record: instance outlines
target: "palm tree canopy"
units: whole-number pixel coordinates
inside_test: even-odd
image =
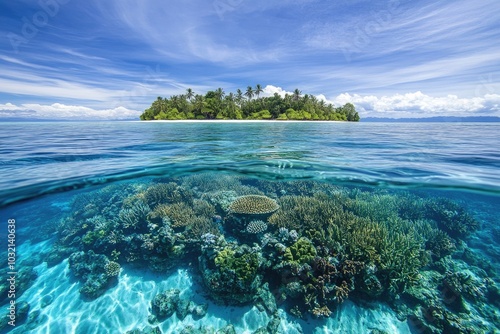
[[[254,92],[257,97],[258,98],[260,94],[261,92],[262,94],[263,90],[260,84],[257,84]]]
[[[245,96],[249,97],[247,98],[250,99],[253,97],[254,93],[253,88],[250,86],[248,86],[246,92],[245,91]]]

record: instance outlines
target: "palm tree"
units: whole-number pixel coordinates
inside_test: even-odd
[[[222,88],[217,88],[215,91],[215,95],[216,95],[219,101],[221,101],[223,97],[225,94],[225,93]]]
[[[190,88],[189,87],[186,91],[186,97],[189,101],[190,100],[194,97],[194,93],[192,89]]]
[[[293,93],[293,97],[294,101],[298,101],[300,97],[302,92],[297,88],[298,89],[295,89]]]
[[[254,92],[258,99],[260,94],[261,93],[263,92],[263,90],[260,84],[257,84]]]
[[[251,100],[254,95],[254,92],[252,87],[250,86],[248,86],[246,91],[245,93],[245,97],[246,95],[248,99]]]
[[[194,98],[194,109],[195,111],[200,113],[204,106],[204,96],[202,95],[196,94]]]
[[[243,94],[241,90],[242,89],[237,89],[236,94],[236,100],[237,104],[241,106],[241,103],[243,99]]]

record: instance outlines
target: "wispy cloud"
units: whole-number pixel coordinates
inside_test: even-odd
[[[419,116],[434,113],[456,113],[497,112],[494,95],[500,95],[500,66],[498,62],[500,33],[500,7],[497,0],[472,1],[460,0],[450,2],[423,0],[416,1],[400,0],[375,1],[361,0],[340,0],[329,2],[317,0],[281,1],[212,0],[174,1],[91,0],[67,2],[37,34],[15,52],[6,35],[10,32],[22,34],[23,20],[43,9],[35,2],[4,2],[0,4],[0,13],[10,13],[0,21],[0,32],[4,38],[0,40],[0,103],[22,106],[26,104],[80,106],[94,110],[144,110],[156,97],[182,93],[189,87],[200,93],[220,86],[229,91],[259,83],[292,91],[296,87],[307,93],[325,96],[338,103],[347,97],[359,105],[360,110],[367,113],[392,111],[402,113],[405,107],[411,115]],[[26,108],[9,110],[28,113]]]

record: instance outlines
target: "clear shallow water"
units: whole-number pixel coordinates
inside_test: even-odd
[[[337,181],[356,181],[376,184],[403,185],[409,187],[460,187],[483,191],[500,192],[500,137],[500,125],[491,123],[463,124],[458,123],[398,124],[300,122],[294,123],[181,123],[91,122],[87,123],[0,123],[0,165],[3,176],[0,180],[0,197],[3,204],[56,189],[143,175],[172,175],[207,170],[220,170],[271,178],[333,178]]]
[[[452,200],[457,206],[443,207],[442,212],[453,215],[461,207],[481,225],[469,235],[457,237],[446,225],[444,230],[454,238],[455,250],[440,262],[435,259],[420,268],[420,290],[427,288],[443,306],[440,312],[460,317],[464,310],[448,309],[448,305],[437,297],[443,286],[461,278],[447,275],[448,271],[467,272],[480,291],[480,296],[465,295],[461,300],[475,317],[487,327],[499,319],[498,304],[494,304],[498,274],[495,269],[500,261],[498,206],[500,189],[499,125],[488,123],[375,124],[365,123],[167,123],[104,122],[100,123],[0,123],[0,209],[3,227],[10,218],[16,219],[17,265],[24,270],[20,290],[25,292],[16,300],[29,302],[31,317],[17,328],[21,334],[28,329],[36,333],[126,331],[147,326],[159,326],[163,332],[177,333],[188,325],[219,329],[233,322],[237,333],[251,333],[270,323],[274,315],[258,309],[249,301],[243,306],[223,307],[206,289],[207,282],[199,270],[199,241],[182,262],[156,272],[152,269],[151,250],[144,248],[145,240],[138,246],[147,257],[148,269],[137,271],[137,261],[130,259],[131,235],[155,234],[153,226],[162,222],[148,217],[149,225],[138,231],[123,228],[122,210],[156,185],[174,182],[196,200],[211,204],[224,221],[218,229],[229,241],[234,240],[238,246],[255,243],[262,246],[264,256],[284,256],[265,250],[263,236],[245,235],[229,227],[236,222],[221,204],[220,193],[234,192],[227,201],[252,193],[274,198],[283,210],[286,196],[305,196],[309,200],[321,193],[337,198],[341,209],[385,227],[388,221],[430,220],[431,227],[443,230],[444,223],[429,213],[440,198]],[[369,332],[375,329],[404,333],[421,331],[418,321],[404,314],[387,290],[380,296],[367,296],[355,289],[344,303],[332,302],[336,289],[346,277],[338,276],[328,298],[318,300],[318,307],[328,305],[333,313],[328,317],[317,319],[308,314],[307,306],[302,307],[304,320],[291,314],[290,297],[279,306],[279,332]],[[99,231],[95,216],[103,216],[103,223],[123,234],[116,247],[123,254],[113,259],[122,266],[118,279],[98,297],[81,297],[82,282],[67,265],[71,252],[92,250],[111,259],[111,250],[95,241],[110,235],[95,236],[91,230]],[[172,288],[179,289],[184,297],[199,304],[208,303],[208,314],[198,319],[189,314],[183,321],[176,314],[158,323],[149,321],[151,302],[155,295]],[[268,259],[273,265],[258,267],[277,299],[285,292],[276,282],[280,263]],[[422,301],[421,290],[401,293],[404,300],[410,300],[415,314],[426,315],[431,301]],[[66,239],[61,247],[53,248],[71,228],[79,231],[74,246]],[[336,253],[322,256],[340,269],[346,257]],[[271,221],[267,232],[278,237],[279,218],[260,217]],[[485,330],[462,314],[464,323],[477,332]],[[299,235],[314,240],[319,255],[321,243],[299,228]],[[379,272],[375,276],[384,286],[383,264],[377,264]],[[451,324],[437,321],[434,328],[444,331]],[[420,247],[429,252],[429,241],[421,241]],[[353,285],[360,286],[359,279],[369,274],[353,277]],[[153,200],[148,203],[151,213],[158,203]],[[289,240],[281,243],[290,250],[294,243]],[[313,263],[309,263],[313,277],[318,275]],[[103,312],[113,312],[113,317],[100,318]],[[310,180],[300,187],[293,180]],[[246,225],[253,219],[236,217]],[[58,254],[62,262],[55,261],[50,254]],[[34,270],[33,278],[28,279],[27,270]],[[7,239],[6,226],[0,234]],[[177,233],[190,234],[181,228]],[[188,206],[196,206],[184,198]],[[312,282],[300,280],[304,286]]]

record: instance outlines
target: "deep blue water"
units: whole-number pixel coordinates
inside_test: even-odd
[[[212,173],[214,178],[236,176],[251,180],[279,181],[310,180],[332,185],[376,193],[381,191],[408,192],[426,198],[439,197],[453,200],[465,206],[481,224],[481,228],[467,241],[467,246],[497,268],[500,261],[499,221],[497,213],[500,202],[500,123],[338,123],[316,122],[208,123],[96,122],[60,123],[6,123],[0,123],[0,215],[1,237],[5,245],[7,219],[15,218],[17,222],[18,259],[27,259],[38,252],[49,253],[52,241],[31,230],[34,225],[57,224],[72,210],[73,195],[115,184],[145,184],[156,178],[165,179],[183,178],[203,173]],[[82,301],[76,304],[64,304],[64,297],[53,304],[59,311],[34,306],[46,294],[65,294],[55,288],[57,284],[67,290],[71,284],[74,294],[68,292],[67,301],[78,295],[78,288],[64,271],[65,265],[55,269],[37,267],[38,280],[29,282],[34,286],[19,299],[30,301],[31,331],[45,333],[84,332],[100,319],[89,320],[80,313],[110,309],[104,300],[91,307],[92,302]],[[163,277],[144,278],[131,270],[119,278],[126,286],[117,285],[113,298],[120,304],[120,294],[134,286],[134,280],[160,283]],[[94,333],[105,332],[104,328],[132,329],[125,316],[117,316],[113,323],[107,322]],[[83,327],[64,327],[61,310],[64,306],[69,317],[78,317]],[[239,327],[255,330],[262,319],[253,318]],[[313,329],[323,328],[324,332],[334,333],[335,323],[323,322]],[[149,305],[149,300],[134,300],[124,296],[125,302]],[[346,314],[357,314],[349,303],[344,307]],[[492,312],[500,319],[497,306],[492,305]],[[498,285],[498,276],[492,273],[490,279]],[[212,311],[224,318],[225,310]],[[393,331],[405,332],[406,325]],[[210,318],[209,323],[216,327],[217,321]],[[344,321],[339,312],[335,321]],[[7,261],[2,258],[0,263],[5,267]],[[376,325],[380,317],[370,320]],[[148,283],[140,288],[148,290]],[[51,288],[41,289],[47,283]],[[130,312],[125,309],[116,314]],[[480,302],[488,305],[486,298]],[[162,325],[167,328],[176,324]]]

